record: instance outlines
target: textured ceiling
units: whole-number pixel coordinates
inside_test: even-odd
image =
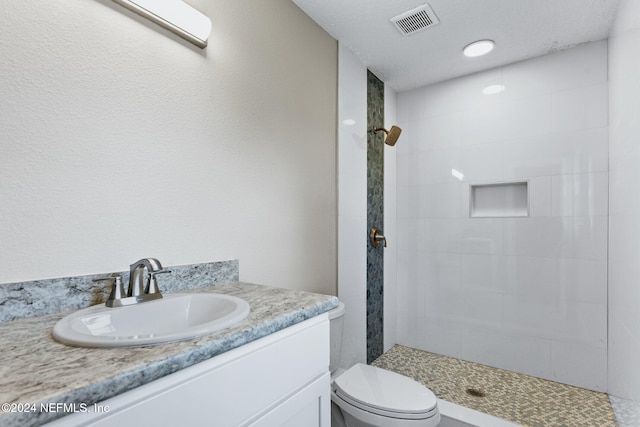
[[[371,71],[396,90],[402,91],[534,57],[582,44],[607,38],[619,0],[361,0],[292,0],[307,14],[330,34],[356,55]],[[389,19],[427,2],[430,4],[441,23],[409,36],[401,35]],[[496,43],[495,49],[485,57],[467,58],[462,55],[462,48],[471,42],[480,39],[493,39]]]

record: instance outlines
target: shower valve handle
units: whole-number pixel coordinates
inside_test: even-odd
[[[379,246],[380,242],[383,241],[384,245],[384,247],[387,247],[387,243],[386,238],[379,229],[375,228],[371,228],[370,235],[370,240],[371,244],[374,248]]]

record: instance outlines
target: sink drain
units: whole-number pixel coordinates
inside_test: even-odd
[[[466,393],[472,396],[477,397],[485,397],[486,395],[487,394],[483,391],[478,389],[472,388],[467,388],[466,391]]]

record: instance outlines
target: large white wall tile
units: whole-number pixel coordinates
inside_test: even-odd
[[[607,260],[559,259],[559,271],[557,297],[559,299],[568,299],[574,301],[601,304],[607,301],[607,287],[602,285],[607,282]]]
[[[339,284],[342,283],[338,290],[339,296],[343,293],[359,288],[364,289],[363,283],[366,282],[366,251],[360,250],[364,240],[366,243],[366,220],[366,216],[339,216],[338,227],[338,245],[341,250],[340,255],[338,272],[339,278]]]
[[[343,332],[340,361],[339,363],[340,367],[347,368],[352,366],[356,363],[364,363],[366,360],[366,305],[361,303],[362,299],[366,300],[366,293],[362,294],[357,294],[346,296],[344,295],[339,298],[345,303],[345,312],[343,324]]]
[[[398,246],[397,223],[397,148],[384,145],[384,234],[389,242],[384,251],[384,299],[383,303],[384,313],[383,319],[384,341],[383,345],[385,352],[397,343],[397,254]],[[384,90],[384,110],[385,128],[389,129],[393,125],[397,124],[397,93],[386,84]],[[400,144],[405,142],[401,134]]]
[[[406,206],[406,239],[399,241],[404,260],[398,267],[399,305],[403,305],[398,334],[399,343],[601,391],[606,384],[607,223],[609,191],[607,43],[600,42],[399,94],[399,108],[407,116],[408,156],[402,160],[408,171],[397,171],[407,181],[398,188],[398,202]],[[469,185],[521,181],[528,181],[529,218],[469,218]],[[627,178],[636,179],[623,167],[611,193],[627,190]],[[480,90],[489,84],[503,83],[507,90],[496,96],[484,96]],[[619,252],[619,262],[629,262],[628,252]],[[571,364],[572,358],[584,357],[580,363]],[[623,146],[630,152],[634,149],[631,142]]]
[[[561,301],[565,300],[598,304],[604,304],[607,300],[607,288],[601,285],[607,280],[607,265],[606,260],[595,261],[589,260],[512,256],[503,257],[505,292],[516,295],[533,298],[546,298],[550,300]]]
[[[574,217],[573,226],[574,230],[573,234],[574,238],[573,247],[573,258],[593,260],[607,260],[607,242],[608,218],[605,216],[591,216],[589,217]]]
[[[640,254],[640,222],[637,214],[632,215],[614,215],[610,216],[609,247],[609,260],[610,306],[615,314],[620,307],[620,303],[624,301],[637,301],[640,296],[640,288],[637,283],[640,276],[640,262],[638,262],[638,254]],[[636,334],[640,337],[640,330],[636,330]]]
[[[366,160],[366,67],[360,63],[348,49],[339,43],[338,52],[339,57],[338,96],[338,284],[338,297],[346,306],[344,321],[341,367],[349,367],[358,362],[366,362],[366,181],[367,177]],[[356,124],[349,125],[344,123],[344,119],[352,119]]]
[[[628,299],[623,297],[637,298],[640,293],[637,289],[632,289],[625,293],[618,292],[612,299],[611,303],[615,308],[615,312],[614,314],[617,324],[626,329],[626,333],[634,340],[640,343],[640,337],[637,332],[640,325],[640,321],[637,315],[637,300]]]
[[[556,296],[559,285],[558,274],[558,259],[546,257],[508,256],[504,258],[505,289],[508,293],[519,296],[537,298],[543,298],[547,297],[552,299]]]
[[[424,309],[426,314],[431,317],[436,317],[443,321],[447,321],[454,325],[463,325],[466,327],[475,327],[480,326],[498,328],[501,326],[503,319],[503,314],[501,309],[503,296],[501,294],[463,289],[439,288],[435,289],[429,288],[429,292],[426,296]]]
[[[421,119],[430,115],[426,108],[427,101],[433,98],[434,87],[430,87],[420,88],[413,91],[405,92],[399,95],[399,101],[401,101],[398,108],[399,118],[403,121],[413,121]]]
[[[631,76],[627,76],[618,80],[611,80],[609,84],[609,99],[610,125],[612,138],[611,142],[612,154],[616,156],[625,153],[625,149],[630,150],[637,146],[632,142],[638,131],[638,124],[636,118],[640,112],[640,108],[635,97],[628,95],[640,93],[640,82],[635,78]]]
[[[499,293],[505,292],[507,288],[506,262],[505,257],[494,255],[482,255],[460,254],[460,286],[464,289],[468,289]]]
[[[551,366],[552,378],[559,382],[573,384],[577,386],[589,388],[603,392],[607,392],[607,349],[606,345],[595,346],[572,342],[560,341],[551,341]]]
[[[606,346],[606,323],[607,312],[606,303],[598,304],[583,303],[568,301],[560,301],[541,298],[504,295],[503,299],[504,303],[504,328],[512,332],[551,340],[569,342],[580,342],[596,346]]]
[[[551,216],[552,214],[552,177],[548,176],[543,176],[541,177],[533,177],[528,180],[529,213],[530,217]]]
[[[460,216],[462,183],[450,182],[452,183],[442,183],[422,185],[417,188],[418,207],[418,216],[424,218],[457,218]]]
[[[398,150],[396,158],[396,178],[398,186],[409,186],[409,177],[408,173],[409,167],[409,160],[410,156],[409,153],[405,153]],[[408,140],[406,144],[407,146],[410,142]]]
[[[619,154],[618,158],[611,160],[611,170],[609,178],[610,182],[610,214],[615,216],[622,215],[636,215],[640,213],[640,192],[632,190],[634,183],[640,182],[640,169],[636,166],[640,164],[640,145],[633,151]],[[640,128],[638,128],[638,133],[640,136]]]
[[[640,74],[640,66],[636,60],[640,48],[637,44],[637,32],[640,25],[637,25],[633,28],[627,28],[625,32],[620,32],[610,39],[609,44],[609,51],[610,61],[609,74],[610,80],[615,81],[622,80]],[[622,6],[616,19],[616,24],[620,24],[624,19]],[[621,3],[628,5],[635,2],[627,0]]]
[[[531,218],[507,218],[503,219],[504,229],[504,254],[516,256],[565,258],[572,256],[574,223],[573,218],[546,217]]]
[[[574,212],[574,174],[569,175],[558,175],[551,177],[551,194],[552,216],[573,216]]]
[[[476,327],[466,328],[463,336],[465,355],[470,355],[473,360],[477,362],[543,378],[551,378],[550,361],[550,342],[546,340],[522,335],[506,333],[500,330]]]
[[[351,173],[343,173],[339,185],[338,215],[343,216],[362,216],[366,215],[367,190],[366,181],[364,182],[355,175]]]
[[[455,164],[460,162],[456,160],[459,152],[457,149],[430,149],[419,153],[418,155],[414,156],[409,159],[409,178],[410,182],[423,185],[428,184],[435,183],[452,182],[453,178],[451,174],[451,170],[461,166]]]
[[[412,110],[418,107],[415,103],[415,99],[419,97],[418,91],[406,91],[397,94],[397,116],[399,123],[406,124],[411,120],[409,116]]]
[[[552,126],[554,131],[563,131],[579,129],[584,129],[596,127],[604,127],[608,125],[608,83],[602,83],[593,86],[583,87],[555,93],[552,96],[552,106],[551,110],[552,118]]]
[[[502,94],[487,95],[483,93],[483,89],[491,85],[502,84],[503,80],[503,68],[495,68],[461,77],[457,79],[447,81],[441,84],[446,93],[446,97],[445,108],[455,111],[459,111],[472,110],[477,111],[489,108],[494,105],[502,103]]]
[[[428,312],[426,315],[416,316],[412,316],[407,319],[411,323],[407,326],[409,332],[406,337],[406,341],[400,341],[412,347],[452,357],[462,357],[465,353],[465,344],[466,340],[464,329],[447,321],[431,315]]]
[[[540,95],[532,97],[514,100],[505,102],[503,113],[501,117],[505,130],[504,134],[506,139],[515,139],[524,136],[537,136],[546,134],[550,132],[552,124],[552,99],[550,95]]]
[[[640,342],[634,334],[630,332],[630,326],[623,323],[617,318],[615,308],[609,316],[609,343],[608,366],[608,389],[610,394],[632,400],[640,401],[640,396],[638,388],[640,383],[640,367],[637,362],[640,351]]]
[[[634,31],[640,28],[640,4],[632,0],[625,0],[620,2],[615,20],[612,26],[610,36],[616,39],[626,33]]]
[[[508,132],[508,125],[504,118],[508,107],[501,103],[497,103],[481,108],[469,109],[459,114],[460,125],[457,131],[460,133],[460,141],[462,145],[470,145],[501,141],[507,138]]]
[[[418,254],[409,254],[409,263],[407,269],[407,286],[405,286],[404,292],[399,292],[399,302],[402,304],[398,311],[405,311],[413,315],[424,313],[425,309],[426,292],[427,284],[420,275],[420,263],[418,260],[422,257]]]
[[[460,252],[460,248],[462,244],[462,240],[461,219],[433,218],[428,219],[420,220],[416,227],[416,234],[418,239],[418,245],[417,247],[420,252],[430,252],[435,253],[439,252],[450,253]]]
[[[475,218],[462,220],[460,232],[461,232],[458,248],[459,253],[474,254],[486,254],[497,255],[502,253],[503,249],[503,236],[502,219],[496,218]]]
[[[609,135],[607,127],[601,127],[571,132],[567,134],[570,139],[573,146],[571,151],[573,154],[573,173],[596,172],[602,171],[607,172],[609,169],[609,154],[608,150],[609,142]]]
[[[504,153],[504,144],[501,142],[493,142],[491,143],[473,145],[461,148],[452,152],[451,162],[447,166],[447,171],[442,175],[447,175],[446,180],[451,181],[456,179],[452,174],[452,169],[459,171],[464,175],[463,181],[496,181],[504,178],[503,169],[503,164],[505,160]]]
[[[573,173],[575,166],[575,156],[571,139],[559,135],[549,134],[542,136],[531,137],[525,134],[519,139],[507,141],[504,145],[504,161],[502,165],[505,178],[519,179],[530,177],[555,175],[565,173]]]
[[[506,88],[503,96],[507,99],[521,98],[593,85],[607,81],[607,62],[602,60],[602,52],[607,50],[607,41],[601,41],[565,51],[543,56],[526,61],[520,62],[504,68],[503,75],[503,83]]]
[[[348,112],[341,116],[339,126],[338,167],[339,176],[351,176],[360,184],[362,180],[357,178],[366,175],[366,130],[365,125],[361,122],[354,125],[344,125],[342,117],[351,118],[366,115],[366,110],[357,111],[351,108]]]
[[[426,150],[436,148],[452,148],[460,145],[461,137],[461,122],[463,119],[460,113],[451,113],[447,114],[432,115],[410,123],[407,129],[411,134],[412,143],[416,143],[419,150]]]
[[[436,254],[423,254],[420,258],[419,265],[417,269],[418,276],[418,280],[428,291],[441,288],[456,289],[460,287],[462,266],[461,265],[461,255],[444,253]],[[428,293],[425,298],[430,298]]]
[[[528,177],[593,172],[608,170],[608,132],[606,127],[548,134],[538,137],[525,136],[519,139],[508,141],[504,144],[504,177],[508,179],[515,179]]]
[[[408,205],[408,201],[410,189],[410,187],[404,185],[398,184],[396,188],[396,215],[398,219],[408,219],[410,213]]]

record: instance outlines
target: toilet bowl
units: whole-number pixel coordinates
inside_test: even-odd
[[[343,372],[337,371],[342,339],[342,318],[345,311],[344,304],[340,302],[340,306],[328,313],[331,324],[331,362],[330,366],[332,375],[331,391],[332,409],[332,427],[436,427],[440,422],[440,416],[435,395],[428,388],[408,377],[376,367],[358,363]]]

